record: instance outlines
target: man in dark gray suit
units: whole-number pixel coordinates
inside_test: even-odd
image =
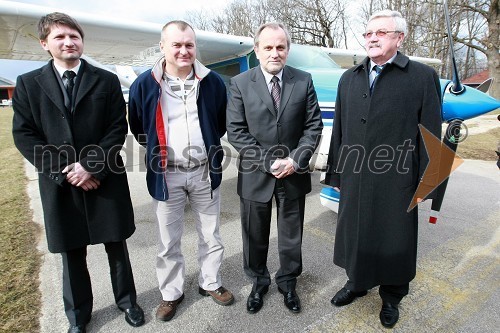
[[[90,278],[86,263],[87,245],[103,243],[107,253],[115,302],[120,310],[124,311],[126,321],[133,326],[144,325],[144,313],[136,302],[136,291],[126,241],[135,231],[133,210],[124,165],[119,153],[127,133],[126,108],[118,78],[112,73],[92,66],[82,59],[84,34],[80,26],[74,19],[63,13],[51,13],[41,18],[38,25],[40,44],[53,58],[47,65],[18,77],[13,100],[13,135],[16,146],[25,158],[37,168],[39,173],[39,185],[49,252],[61,253],[63,270],[63,295],[66,314],[70,323],[69,333],[85,332],[87,323],[91,320],[93,297]]]
[[[276,23],[268,23],[259,27],[255,35],[254,48],[256,55],[260,62],[259,66],[237,76],[231,80],[230,95],[227,112],[227,133],[229,141],[240,154],[240,160],[237,191],[240,197],[243,241],[244,271],[252,279],[253,287],[247,301],[247,309],[249,313],[257,313],[263,305],[263,296],[268,290],[271,280],[267,265],[267,261],[273,194],[276,202],[277,210],[278,245],[280,265],[275,277],[278,289],[284,296],[284,303],[291,312],[298,313],[301,309],[300,301],[296,291],[296,281],[302,270],[302,259],[301,248],[304,217],[305,195],[311,191],[311,181],[309,171],[309,161],[318,143],[323,126],[316,94],[310,74],[285,65],[290,47],[290,37],[283,25]]]

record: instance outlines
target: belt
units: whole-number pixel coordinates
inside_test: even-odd
[[[167,169],[186,170],[194,170],[203,166],[207,163],[207,160],[203,161],[199,161],[201,162],[198,164],[193,164],[189,165],[183,164],[171,164],[167,162]]]

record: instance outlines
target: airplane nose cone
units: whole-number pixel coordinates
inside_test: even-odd
[[[450,81],[444,91],[442,113],[443,120],[447,122],[456,119],[466,120],[492,111],[500,107],[500,101],[476,89],[469,87],[465,87],[465,92],[457,95],[450,93],[449,90],[451,83]]]

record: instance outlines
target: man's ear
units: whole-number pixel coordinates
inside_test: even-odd
[[[405,37],[404,33],[400,33],[398,37],[397,47],[400,48],[404,40],[404,36]]]
[[[40,42],[39,40],[40,44],[44,50],[48,51],[49,50],[48,47],[46,40],[40,40]]]

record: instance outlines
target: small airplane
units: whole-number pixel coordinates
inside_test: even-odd
[[[68,10],[64,12],[78,20],[85,33],[85,59],[94,65],[114,72],[119,78],[122,85],[127,89],[135,78],[125,66],[151,67],[160,56],[159,41],[163,24],[127,20]],[[311,169],[325,170],[333,123],[338,82],[346,67],[350,67],[363,59],[367,55],[362,51],[356,51],[292,44],[287,62],[291,66],[310,72],[313,78],[321,110],[324,127],[321,141],[311,161]],[[0,0],[0,59],[35,60],[48,60],[49,56],[39,45],[36,29],[37,23],[41,16],[61,9]],[[253,51],[253,38],[196,30],[198,59],[208,67],[218,72],[227,84],[232,77],[259,64]],[[460,84],[455,67],[455,80],[440,80],[443,94],[442,121],[452,125],[488,112],[500,107],[499,101],[476,89],[464,87]],[[331,188],[325,186],[320,193],[321,204],[335,211],[338,206],[339,194]],[[429,64],[439,64],[440,60],[418,57],[409,58]],[[442,200],[446,186],[440,186]],[[116,71],[110,70],[109,65],[118,66]]]

